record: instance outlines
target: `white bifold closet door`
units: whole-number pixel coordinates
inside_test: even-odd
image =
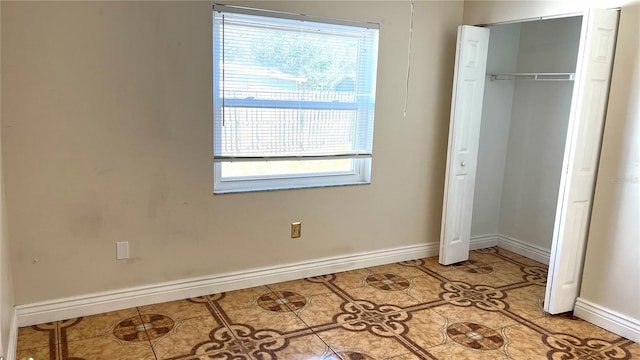
[[[572,104],[556,216],[544,308],[549,313],[556,314],[573,310],[579,293],[591,212],[593,195],[599,161],[600,150],[606,112],[616,39],[619,12],[614,10],[591,9],[584,17]]]
[[[439,258],[440,263],[447,265],[468,259],[476,170],[486,67],[489,38],[489,29],[470,26],[459,26],[458,30],[457,51],[456,55],[449,135],[448,152],[441,231],[441,238]]]
[[[593,9],[584,15],[579,51],[576,78],[572,100],[555,224],[544,309],[554,314],[573,310],[579,291],[585,249],[589,226],[593,192],[599,157],[617,29],[618,11]],[[468,256],[475,180],[488,42],[489,29],[469,26],[461,26],[458,30],[458,45],[456,58],[443,207],[439,262],[445,265],[467,260]]]

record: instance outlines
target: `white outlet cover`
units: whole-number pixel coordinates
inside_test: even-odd
[[[128,259],[129,257],[129,243],[125,241],[126,242],[117,242],[116,245],[116,258],[117,260]]]

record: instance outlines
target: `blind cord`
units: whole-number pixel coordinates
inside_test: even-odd
[[[225,16],[226,15],[222,14],[222,39],[221,43],[222,47],[222,64],[218,65],[222,67],[222,91],[221,98],[222,102],[221,106],[222,126],[225,127],[225,100],[226,96],[225,91],[225,74],[226,70],[225,61]]]
[[[411,54],[412,36],[413,28],[414,14],[414,10],[415,0],[410,0],[410,20],[409,35],[407,65],[406,81],[405,96],[405,100],[404,107],[403,116],[406,117],[408,104],[409,88],[409,84],[411,64]]]

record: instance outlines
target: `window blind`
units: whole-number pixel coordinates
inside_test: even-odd
[[[214,5],[214,40],[214,161],[237,161],[261,159],[271,160],[370,157],[372,153],[375,99],[375,82],[377,58],[378,28],[376,24],[319,18],[245,8]]]

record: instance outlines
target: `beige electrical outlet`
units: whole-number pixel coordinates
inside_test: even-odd
[[[300,238],[301,236],[301,222],[293,222],[291,225],[291,238]]]

